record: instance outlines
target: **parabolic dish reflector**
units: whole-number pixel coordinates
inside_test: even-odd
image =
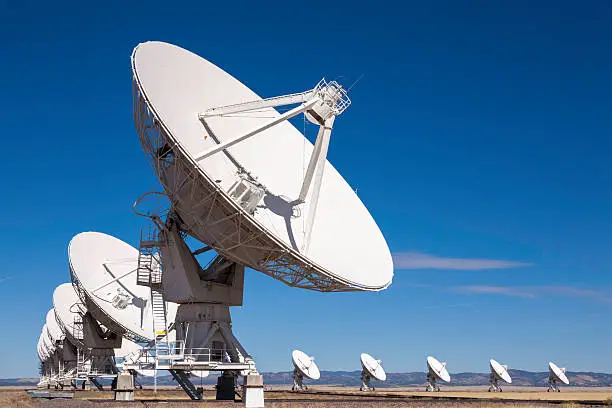
[[[555,363],[551,362],[549,362],[549,369],[552,374],[560,381],[566,385],[569,385],[569,380],[566,374],[563,369],[559,368]]]
[[[136,284],[136,274],[139,251],[130,245],[112,236],[96,232],[85,232],[77,235],[72,239],[69,245],[69,261],[73,282],[79,296],[95,319],[117,334],[140,341],[147,342],[154,338],[150,288]],[[168,304],[173,305],[174,315],[176,312],[176,304]]]
[[[80,320],[80,315],[86,312],[86,308],[78,297],[71,283],[63,283],[56,288],[53,294],[53,303],[57,321],[58,324],[66,336],[70,343],[76,346],[84,347],[82,339],[75,336],[75,320]]]
[[[142,348],[140,345],[128,339],[123,338],[121,346],[122,347],[114,349],[114,356],[118,358],[125,358],[129,356],[136,355],[139,353]]]
[[[115,358],[116,366],[119,370],[123,370],[123,364],[126,362],[133,363],[137,361],[140,355],[140,353],[143,347],[136,343],[126,338],[123,338],[121,348],[114,349],[114,354]],[[135,370],[140,376],[147,377],[153,377],[155,374],[155,370],[145,370],[137,369]]]
[[[513,382],[506,368],[494,359],[490,359],[490,367],[493,372],[496,376],[504,381],[509,384]]]
[[[375,359],[370,355],[366,353],[362,353],[360,357],[361,361],[362,367],[368,372],[376,379],[380,381],[386,381],[386,374],[382,366],[381,361]]]
[[[39,351],[42,358],[40,359],[44,362],[49,356],[49,352],[47,348],[47,344],[45,344],[45,342],[44,338],[49,336],[43,331],[40,335],[39,338]],[[44,326],[42,330],[45,330]]]
[[[331,164],[326,162],[312,231],[306,246],[306,217],[309,213],[312,191],[302,204],[296,203],[314,146],[289,122],[283,122],[205,159],[195,160],[202,151],[239,136],[281,115],[273,108],[231,115],[218,116],[207,119],[207,128],[199,119],[198,114],[219,106],[261,100],[259,96],[225,71],[204,59],[182,48],[162,42],[148,42],[137,45],[132,56],[135,121],[142,145],[163,186],[189,234],[211,246],[225,257],[260,271],[293,286],[324,291],[382,290],[392,282],[393,264],[389,248],[378,226],[355,192]],[[228,193],[242,178],[238,175],[242,171],[257,179],[265,192],[254,213],[244,209]]]
[[[436,377],[445,382],[450,382],[450,376],[446,368],[445,364],[441,363],[435,358],[431,356],[427,356],[427,363],[430,370]]]
[[[189,375],[194,377],[197,378],[207,378],[210,374],[210,372],[205,370],[191,370],[190,372],[189,370]]]
[[[43,327],[42,334],[41,333],[42,343],[42,348],[45,353],[47,356],[47,358],[54,352],[56,348],[55,346],[51,341],[49,336],[47,327],[46,322]]]
[[[40,360],[44,362],[46,359],[46,355],[43,349],[42,340],[43,333],[41,331],[41,333],[39,336],[39,340],[37,345],[37,349],[38,355]]]
[[[320,372],[318,367],[314,361],[314,358],[310,357],[302,351],[298,350],[294,350],[292,353],[292,360],[295,368],[299,371],[306,377],[313,380],[318,380],[320,377]]]
[[[50,309],[46,316],[46,322],[47,332],[53,345],[58,341],[62,340],[64,336],[63,331],[58,324],[56,318],[54,309]]]

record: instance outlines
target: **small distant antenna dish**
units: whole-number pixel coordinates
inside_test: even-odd
[[[361,391],[373,391],[376,389],[371,386],[371,379],[373,378],[379,381],[386,381],[386,374],[382,366],[382,361],[374,359],[372,356],[366,353],[362,353],[360,357],[362,369],[361,376],[362,384],[360,388]]]
[[[558,385],[559,382],[566,385],[569,385],[569,380],[566,374],[566,368],[559,368],[554,362],[549,362],[549,376],[548,380],[549,386],[547,392],[553,391],[560,392],[560,389]]]
[[[320,377],[320,372],[318,366],[314,361],[314,357],[311,357],[299,350],[294,350],[292,353],[292,359],[294,367],[293,376],[293,385],[292,390],[297,391],[305,391],[309,389],[303,382],[304,377],[314,380],[318,380]]]
[[[426,377],[428,382],[426,389],[426,391],[440,391],[440,387],[436,385],[437,379],[447,383],[451,380],[450,376],[446,368],[446,362],[440,362],[435,358],[431,356],[427,356],[427,366],[428,372]]]
[[[512,382],[511,376],[509,374],[507,365],[502,365],[495,360],[490,358],[490,368],[491,372],[490,377],[490,383],[489,392],[503,392],[502,388],[498,385],[499,379],[509,384]]]

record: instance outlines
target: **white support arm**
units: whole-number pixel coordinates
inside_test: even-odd
[[[280,96],[263,99],[258,101],[254,101],[230,105],[212,108],[209,109],[205,112],[199,114],[199,119],[201,120],[209,117],[218,116],[254,110],[273,107],[302,103],[306,102],[312,98],[314,94],[315,90],[310,90],[304,92]]]
[[[198,154],[194,157],[197,162],[221,151],[268,129],[303,112],[308,110],[318,102],[318,99],[314,98],[290,110],[285,113],[261,126],[254,129],[241,136],[228,140],[213,147]]]
[[[323,134],[325,130],[325,126],[320,126],[312,153],[309,162],[308,166],[297,202],[302,203],[304,202],[310,187],[312,181],[312,177],[314,173],[321,150],[321,144],[323,140]]]
[[[114,277],[114,275],[109,268],[105,262],[103,266],[112,277],[113,275],[113,279],[109,281],[104,283],[93,290],[92,293],[96,293],[96,292],[113,283],[118,281],[123,278],[137,271],[137,269],[134,269],[127,272],[117,277]],[[125,289],[134,297],[136,297],[136,295],[135,295],[120,282],[118,283]]]
[[[325,122],[320,131],[315,144],[315,149],[319,143],[319,139],[321,139],[318,153],[315,157],[314,151],[307,171],[307,175],[315,169],[313,192],[310,201],[308,215],[306,221],[305,237],[303,243],[302,252],[307,254],[311,234],[315,218],[319,195],[323,178],[328,148],[335,116],[330,116]],[[304,199],[308,189],[308,185],[303,185],[302,191],[307,190],[304,194]]]

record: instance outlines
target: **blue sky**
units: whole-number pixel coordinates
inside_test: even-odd
[[[265,372],[290,369],[289,352],[296,347],[316,356],[322,370],[357,370],[359,352],[370,352],[391,372],[423,370],[428,353],[448,362],[449,371],[485,371],[490,357],[516,368],[545,371],[548,359],[572,370],[612,371],[612,327],[611,181],[612,121],[612,5],[604,1],[446,1],[379,3],[367,6],[352,2],[106,2],[101,4],[0,0],[0,118],[3,147],[0,246],[0,324],[3,328],[1,377],[36,375],[36,343],[55,286],[69,279],[66,255],[69,238],[84,230],[108,232],[136,246],[142,222],[130,210],[138,195],[159,187],[138,143],[132,120],[130,54],[139,41],[158,40],[176,43],[220,65],[265,97],[309,88],[324,76],[349,84],[364,75],[351,94],[353,105],[337,120],[329,156],[374,215],[394,254],[396,269],[393,285],[381,293],[322,294],[293,289],[252,270],[248,272],[244,306],[233,312],[235,332]]]

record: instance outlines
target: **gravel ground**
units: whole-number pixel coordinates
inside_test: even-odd
[[[418,399],[394,399],[371,396],[366,397],[354,396],[299,394],[283,392],[273,392],[267,394],[266,407],[273,408],[303,407],[324,408],[328,407],[339,408],[355,407],[360,408],[397,408],[401,407],[420,408],[437,408],[441,407],[464,408],[575,408],[586,406],[578,403],[569,401],[561,403],[555,403],[543,401],[486,401],[436,398]],[[187,408],[194,407],[235,408],[243,406],[233,402],[217,401],[213,400],[195,401],[185,400],[182,391],[166,390],[155,395],[149,390],[140,392],[138,398],[150,398],[131,402],[113,402],[111,392],[76,392],[74,399],[31,399],[24,390],[11,389],[0,391],[0,408],[134,408],[138,407],[155,408]],[[214,394],[209,389],[206,394],[208,398],[213,398]],[[151,400],[156,397],[163,398],[164,401]]]

